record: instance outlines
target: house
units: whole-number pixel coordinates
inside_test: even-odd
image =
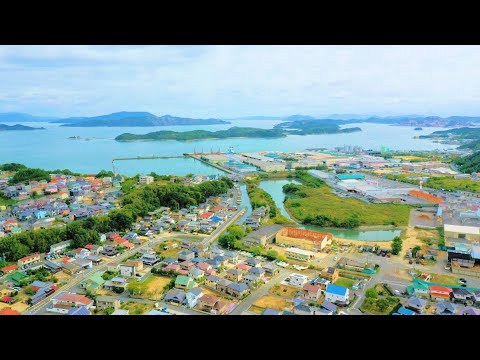
[[[83,248],[79,248],[74,250],[75,255],[73,256],[77,259],[84,259],[89,256],[90,256],[90,251],[87,249]]]
[[[175,284],[175,288],[183,290],[188,290],[192,289],[195,285],[195,284],[194,280],[191,277],[187,276],[179,275],[176,277]]]
[[[452,289],[450,288],[439,286],[430,286],[429,290],[430,294],[430,298],[433,300],[435,299],[439,299],[450,300],[450,296],[452,292]]]
[[[258,260],[254,258],[250,258],[246,260],[246,264],[252,267],[261,267],[261,262]]]
[[[67,314],[72,307],[76,307],[85,306],[88,310],[93,304],[93,300],[90,299],[84,296],[73,293],[62,292],[54,298],[52,299],[52,303],[45,309],[49,312],[53,312],[63,314]]]
[[[239,261],[238,254],[239,253],[232,251],[227,251],[226,253],[225,251],[225,256],[228,260],[228,262],[235,265],[238,264],[238,259]]]
[[[99,310],[103,310],[107,308],[112,308],[116,310],[116,309],[120,307],[120,300],[112,296],[98,296],[95,300],[96,308]]]
[[[236,269],[231,269],[227,271],[226,276],[227,279],[232,281],[239,282],[242,280],[243,276],[242,272]]]
[[[400,315],[414,315],[416,314],[415,311],[413,311],[407,308],[402,306],[397,310],[397,314]]]
[[[418,313],[423,313],[428,302],[427,300],[417,297],[410,297],[408,303],[406,307],[417,312]]]
[[[152,266],[161,261],[161,259],[155,254],[143,254],[140,258],[140,259],[145,265]]]
[[[480,315],[480,309],[473,307],[469,306],[464,308],[458,312],[458,315]]]
[[[134,264],[126,263],[122,263],[124,264],[120,264],[119,267],[120,275],[127,277],[132,277],[136,275],[136,268]]]
[[[73,261],[69,262],[62,263],[63,272],[70,275],[75,275],[81,273],[83,270],[80,265],[79,265]]]
[[[290,285],[302,288],[308,281],[308,277],[304,275],[292,273],[289,277],[289,281],[288,281]]]
[[[259,277],[256,276],[251,274],[248,274],[243,276],[242,282],[246,284],[250,287],[254,285],[259,281]]]
[[[220,264],[220,266],[226,266],[228,262],[228,259],[224,256],[215,256],[212,260]]]
[[[115,277],[110,280],[106,281],[104,284],[104,288],[112,291],[119,292],[123,293],[125,290],[127,286],[127,280],[121,277]]]
[[[212,295],[208,295],[204,294],[206,295],[201,296],[198,301],[198,305],[200,310],[205,311],[209,313],[213,310],[214,310],[215,304],[219,301],[218,297]]]
[[[83,306],[79,306],[81,307],[72,307],[72,308],[68,310],[67,315],[91,315],[90,310]]]
[[[195,268],[195,264],[192,262],[188,261],[184,261],[180,263],[179,264],[181,268],[181,269],[189,271],[190,270],[194,268]]]
[[[199,262],[201,263],[197,263],[197,268],[203,271],[207,274],[210,275],[215,275],[212,272],[212,271],[215,272],[210,264],[209,264],[205,262]]]
[[[207,277],[205,280],[205,285],[212,288],[216,289],[217,284],[220,279],[219,277],[212,275],[208,276]]]
[[[228,286],[232,283],[230,280],[222,278],[219,278],[216,285],[216,290],[222,292],[227,293],[228,291]]]
[[[195,253],[191,251],[185,250],[183,251],[181,251],[178,255],[178,260],[181,261],[190,261],[195,258]]]
[[[244,273],[251,269],[251,266],[248,265],[244,263],[237,264],[235,268],[243,272]]]
[[[444,300],[438,300],[436,304],[436,309],[435,314],[440,315],[453,315],[457,313],[457,305],[451,303],[451,302]]]
[[[294,307],[293,311],[295,315],[311,315],[313,314],[313,310],[310,306],[302,304],[299,304]]]
[[[165,302],[170,303],[176,305],[182,305],[185,303],[186,299],[186,294],[183,290],[177,289],[173,289],[169,291],[168,291],[164,299]]]
[[[201,281],[205,277],[205,273],[203,270],[194,267],[189,270],[188,275],[196,281]]]
[[[0,273],[1,272],[5,275],[17,270],[17,268],[18,268],[16,264],[11,264],[13,265],[6,266],[0,269]]]
[[[98,271],[88,278],[80,282],[80,287],[92,293],[96,293],[99,289],[101,289],[105,282],[105,281],[102,277],[103,273],[102,271]]]
[[[337,314],[338,310],[338,307],[334,304],[328,301],[323,301],[323,302],[320,306],[319,310],[325,314],[328,315],[333,315]]]
[[[424,281],[429,282],[431,281],[431,274],[427,272],[422,273],[419,277],[419,279]]]
[[[259,277],[263,277],[265,274],[265,270],[263,268],[253,267],[248,271],[248,275],[249,274]]]
[[[233,282],[227,286],[227,294],[231,295],[233,297],[237,298],[241,298],[249,292],[249,286],[243,283],[233,283]]]
[[[41,257],[39,253],[35,253],[28,256],[22,258],[17,261],[17,267],[21,269],[28,268],[33,264],[41,261]]]
[[[337,285],[332,284],[328,284],[326,288],[325,293],[325,299],[333,303],[348,303],[349,297],[349,289],[345,287]]]
[[[68,249],[71,245],[72,240],[67,240],[62,242],[54,244],[50,246],[50,254],[54,254],[61,253]]]
[[[227,312],[228,308],[228,303],[224,301],[218,300],[220,301],[217,301],[211,313],[213,314],[220,315],[224,314]]]
[[[330,280],[320,277],[317,278],[311,281],[311,283],[318,286],[322,289],[322,293],[326,288],[329,283],[330,285]]]
[[[452,299],[455,301],[464,303],[468,300],[474,301],[474,294],[468,290],[467,290],[463,288],[452,288]]]
[[[279,273],[278,267],[273,263],[271,262],[264,265],[263,264],[263,269],[264,269],[267,276],[274,276]]]
[[[262,315],[280,315],[280,311],[270,308],[266,308],[262,313]]]
[[[93,255],[99,255],[103,249],[103,247],[99,245],[89,244],[85,246],[85,250],[86,249],[90,251],[90,256]]]
[[[34,305],[40,301],[44,299],[55,292],[58,288],[57,286],[52,284],[47,283],[44,283],[40,284],[36,284],[41,286],[32,287],[36,292],[28,301],[30,305]],[[37,282],[40,283],[42,282]]]
[[[339,270],[333,267],[328,267],[324,269],[323,270],[320,274],[320,276],[330,281],[330,283],[332,283],[336,282],[339,276]]]
[[[203,291],[199,288],[192,288],[186,295],[186,302],[188,307],[191,308],[195,307],[199,302],[200,299],[203,295]]]
[[[317,302],[319,299],[321,295],[322,291],[320,286],[307,283],[303,287],[303,297],[307,300],[309,300]]]

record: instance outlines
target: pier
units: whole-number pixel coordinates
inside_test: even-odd
[[[216,168],[227,173],[231,174],[235,174],[236,173],[231,170],[227,169],[217,164],[213,163],[210,162],[203,159],[197,154],[192,154],[184,153],[183,155],[194,159],[204,163],[208,165]]]

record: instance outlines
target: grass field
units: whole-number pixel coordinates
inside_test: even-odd
[[[431,278],[430,282],[434,283],[438,283],[448,285],[456,285],[454,286],[460,285],[457,278],[453,276],[449,275],[433,274],[431,274],[432,278]]]
[[[462,190],[474,192],[480,191],[480,182],[469,179],[455,179],[451,177],[439,176],[433,176],[427,173],[404,173],[400,174],[395,174],[387,175],[387,178],[413,184],[418,184],[420,181],[411,179],[411,177],[424,176],[429,178],[423,185],[430,188],[447,190],[451,191]]]
[[[292,308],[292,303],[280,297],[265,295],[267,296],[263,296],[254,302],[253,305],[264,309],[267,308],[271,308],[279,310],[282,310],[286,308]]]
[[[296,297],[297,294],[300,290],[297,288],[291,286],[281,285],[276,285],[269,289],[269,293],[275,295],[283,297],[292,298]]]
[[[128,310],[130,315],[141,315],[153,309],[154,306],[151,304],[144,304],[132,302],[129,302],[122,305],[121,308],[124,309]]]
[[[247,310],[249,311],[259,315],[263,313],[262,312],[266,309],[253,305]]]
[[[341,277],[340,276],[334,284],[337,285],[349,288],[350,290],[355,281],[352,279]]]
[[[151,275],[144,283],[148,288],[146,295],[147,298],[155,300],[160,299],[161,296],[164,292],[164,286],[166,286],[172,279],[172,278],[165,276]]]
[[[307,218],[315,218],[319,215],[325,217],[327,222],[345,223],[354,218],[358,219],[359,225],[390,225],[405,226],[408,224],[410,209],[409,205],[397,204],[368,204],[362,201],[352,198],[342,198],[331,192],[331,188],[327,186],[316,188],[309,188],[305,186],[301,186],[301,190],[306,196],[299,199],[289,199],[285,202],[285,206],[291,215],[295,218],[303,222]],[[331,224],[323,224],[319,223],[318,225],[322,225],[331,226]]]

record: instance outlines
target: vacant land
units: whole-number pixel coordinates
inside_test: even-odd
[[[408,225],[409,218],[410,206],[401,204],[369,204],[357,199],[348,197],[340,197],[333,193],[331,188],[326,185],[318,188],[311,188],[304,186],[300,186],[300,191],[304,197],[295,199],[287,199],[285,203],[286,208],[292,216],[302,222],[322,226],[347,227],[382,225],[391,225],[404,226]]]
[[[25,310],[30,306],[26,304],[21,302],[17,302],[11,305],[10,304],[2,303],[0,301],[0,310],[8,308],[10,308],[21,313],[25,311]]]
[[[122,305],[121,308],[124,309],[128,310],[130,315],[141,315],[153,309],[154,306],[151,304],[146,304],[131,302],[129,302]]]
[[[430,275],[432,276],[430,281],[433,283],[436,283],[448,285],[452,285],[456,286],[460,285],[457,278],[453,276],[449,275],[433,274]]]
[[[266,309],[253,305],[247,310],[256,314],[262,314],[262,312]]]
[[[355,281],[352,279],[341,277],[340,276],[334,284],[337,285],[347,287],[347,288],[351,289]]]
[[[148,288],[147,293],[146,291],[146,296],[147,298],[155,300],[160,299],[161,296],[164,292],[164,288],[172,279],[172,278],[165,276],[151,275],[144,283]]]
[[[278,310],[282,310],[286,308],[292,308],[292,303],[280,297],[267,295],[260,298],[252,304],[256,306],[264,309],[267,308],[272,308]]]
[[[427,181],[423,183],[425,187],[427,187],[436,189],[452,191],[461,190],[475,192],[480,191],[480,184],[478,181],[474,181],[470,179],[455,179],[451,177],[439,176],[433,176],[427,173],[403,173],[401,174],[395,174],[387,175],[388,179],[400,181],[413,184],[418,184],[419,180],[411,178],[421,176],[428,177]]]
[[[298,292],[301,291],[299,290],[301,289],[290,286],[282,285],[274,285],[269,291],[269,293],[275,295],[283,297],[292,298],[296,297]]]
[[[174,240],[170,240],[157,245],[154,247],[154,251],[165,258],[173,257],[177,257],[177,254],[182,250],[180,246],[180,241]],[[175,244],[177,245],[176,249],[171,246],[173,245]],[[165,247],[168,247],[168,249],[164,250]]]

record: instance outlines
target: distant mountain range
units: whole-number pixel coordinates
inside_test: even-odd
[[[46,117],[36,116],[24,113],[11,112],[7,112],[5,113],[0,113],[0,122],[4,123],[7,122],[48,122],[56,119],[58,118],[52,117]]]
[[[42,128],[37,128],[18,124],[12,125],[0,124],[0,131],[7,131],[20,130],[24,131],[29,130],[43,130],[46,128],[40,127]]]

